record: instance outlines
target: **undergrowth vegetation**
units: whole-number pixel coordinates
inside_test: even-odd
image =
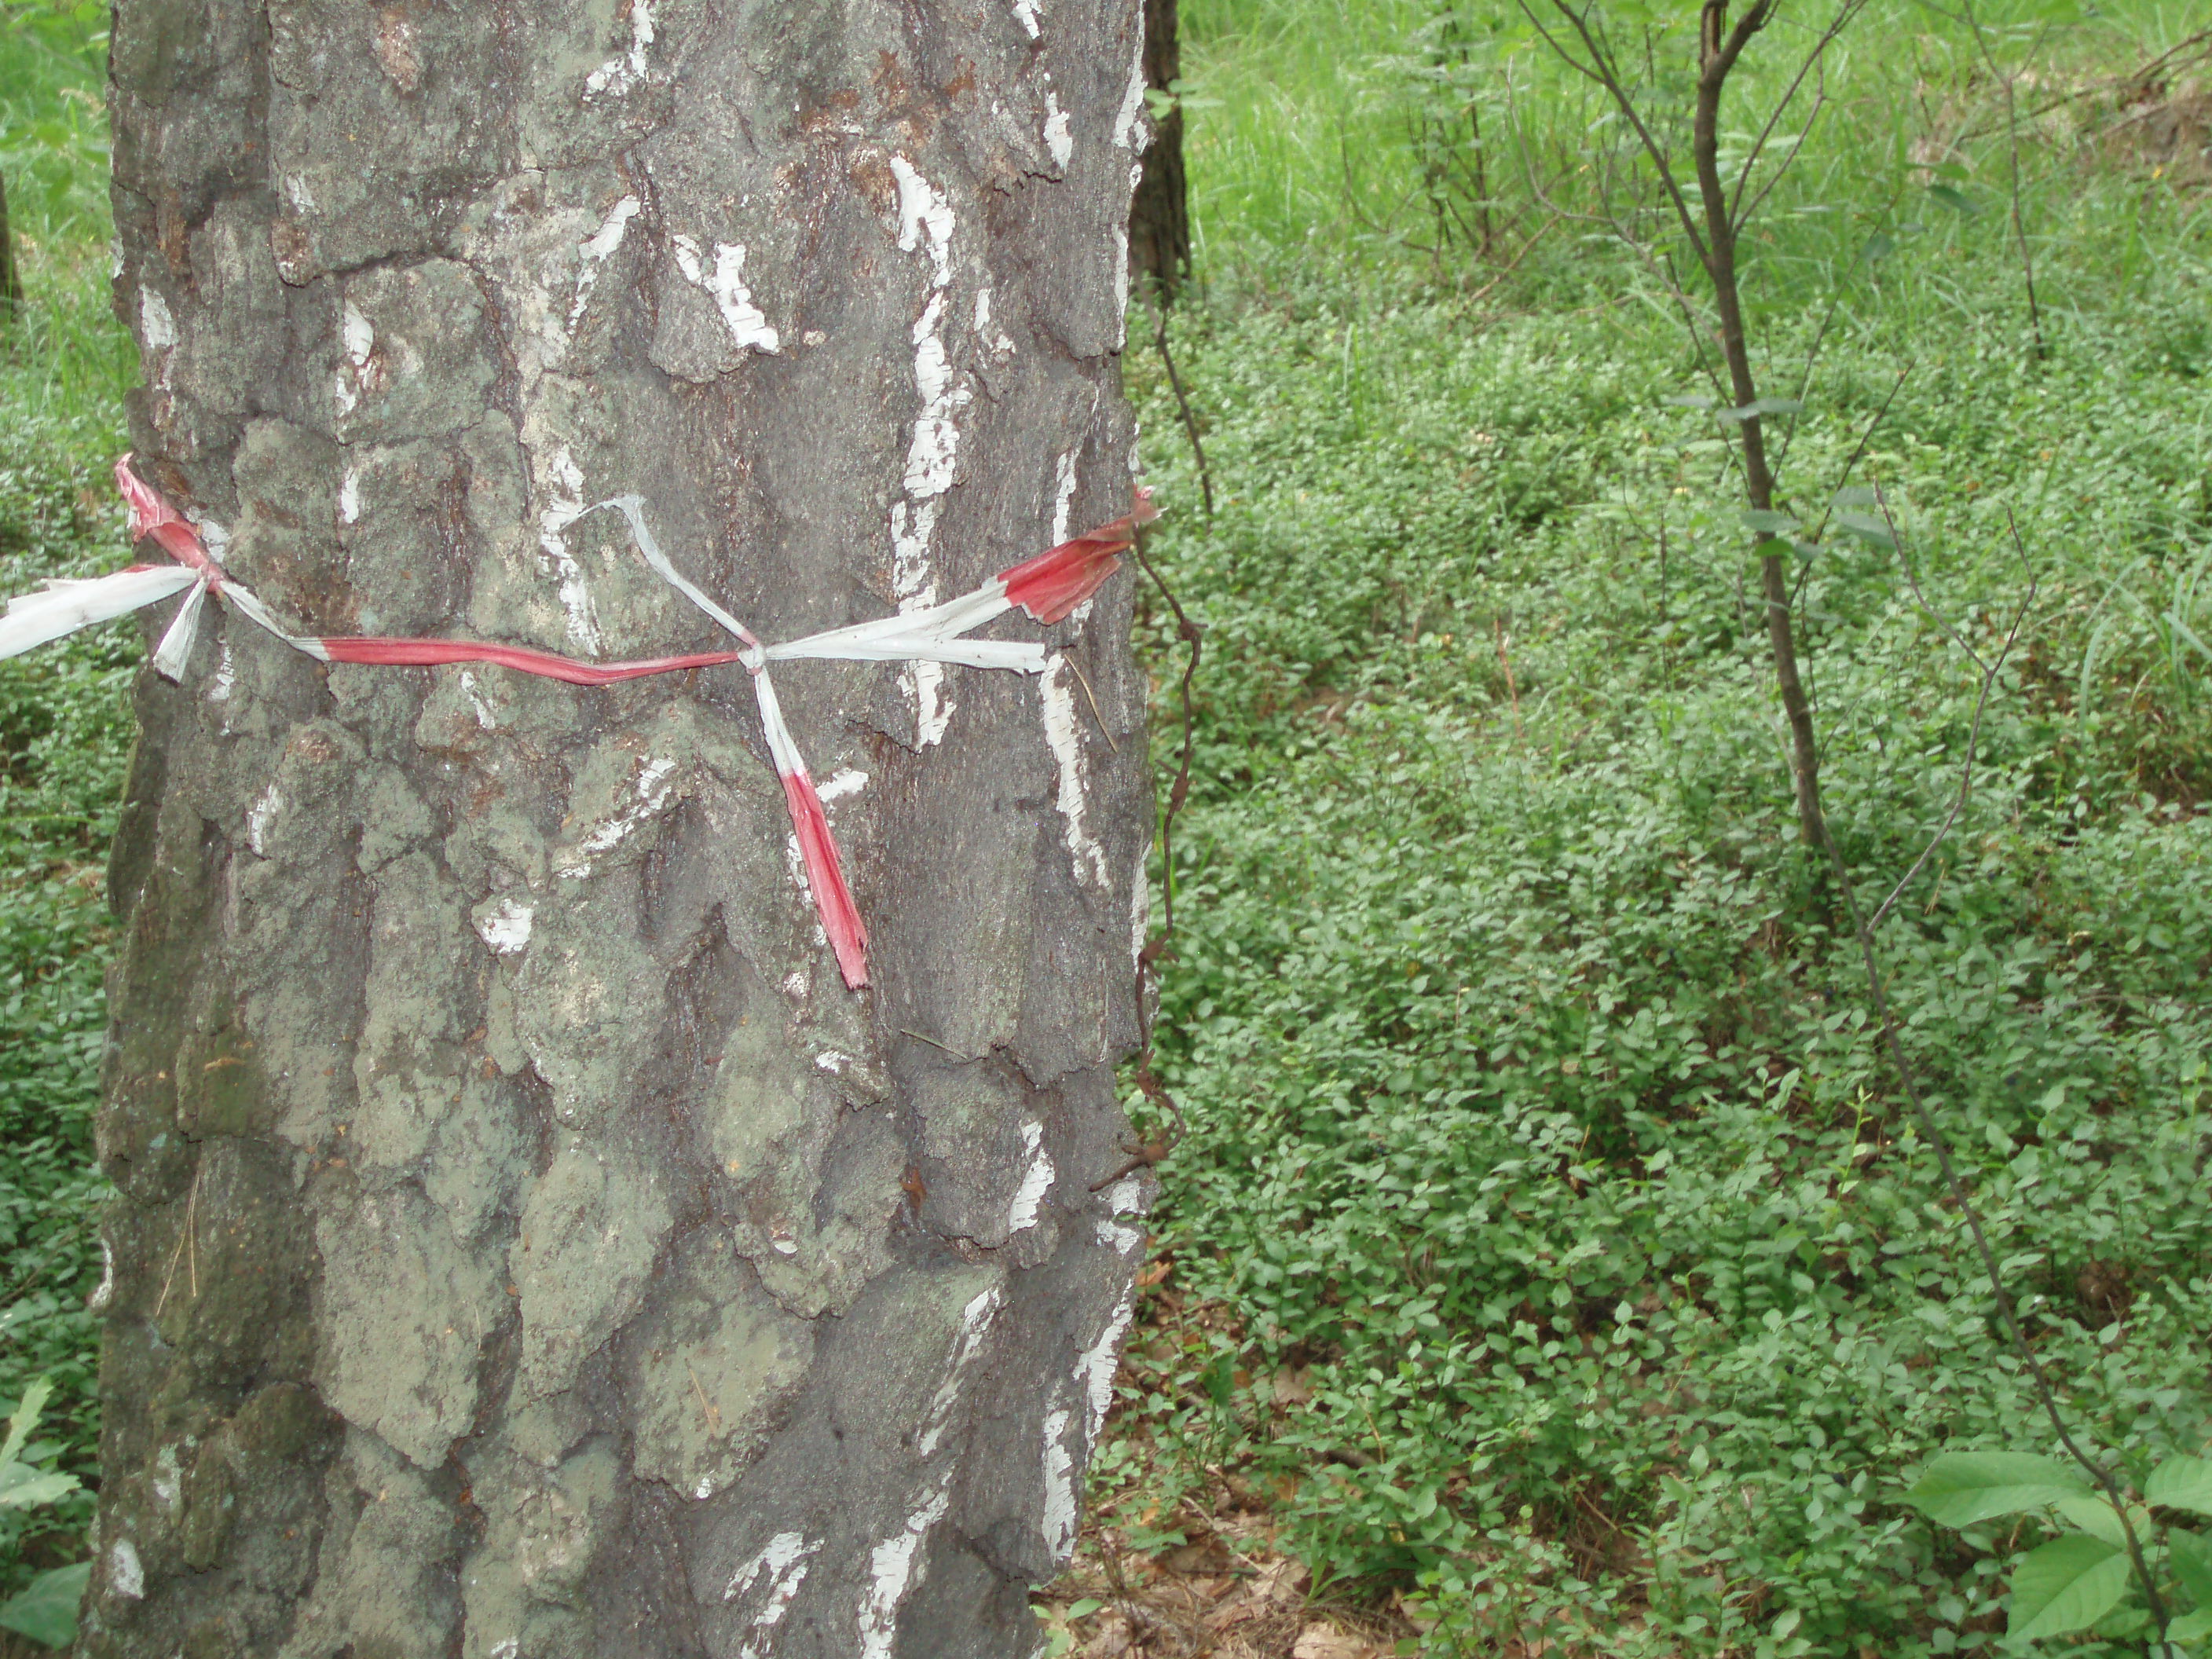
[[[96,1321],[85,1304],[100,1279],[96,1211],[106,1188],[93,1162],[92,1121],[105,1019],[103,978],[111,939],[101,878],[133,730],[128,694],[140,653],[135,631],[104,629],[0,666],[0,1415],[12,1414],[45,1377],[53,1390],[21,1450],[23,1465],[90,1482],[29,1504],[0,1499],[0,1627],[50,1637],[68,1624],[75,1594],[31,1618],[27,1603],[6,1604],[41,1573],[81,1558],[96,1483]],[[122,532],[103,473],[120,444],[123,395],[134,366],[129,338],[112,319],[107,296],[105,120],[100,108],[105,6],[0,4],[0,158],[25,301],[13,319],[0,314],[0,595],[21,593],[47,577],[97,574],[115,566]]]
[[[1588,99],[1496,13],[1224,0],[1184,9],[1200,273],[1170,332],[1219,505],[1206,522],[1178,408],[1155,358],[1131,351],[1153,480],[1176,507],[1152,544],[1206,635],[1190,805],[1176,826],[1176,934],[1158,1022],[1159,1071],[1191,1127],[1164,1172],[1159,1254],[1094,1493],[1122,1542],[1172,1547],[1225,1502],[1266,1505],[1324,1581],[1401,1598],[1435,1653],[1929,1654],[2002,1647],[2008,1559],[2057,1528],[2033,1515],[1946,1531],[1900,1500],[1932,1455],[1966,1449],[2057,1449],[2033,1386],[1997,1329],[1992,1291],[1887,1060],[1835,873],[1796,841],[1788,757],[1741,495],[1675,297],[1614,234],[1649,198],[1595,199]],[[1752,238],[1759,378],[1803,403],[1786,427],[1785,504],[1802,524],[1849,523],[1796,562],[1799,644],[1817,708],[1828,813],[1862,909],[1871,914],[1939,834],[1960,795],[1984,660],[2020,626],[1979,726],[1972,792],[1877,934],[1904,1040],[2072,1427],[2133,1486],[2212,1431],[2212,1197],[2206,1182],[2212,963],[2212,462],[2203,106],[2179,13],[1981,18],[2022,100],[2010,137],[1988,64],[1958,23],[1900,6],[1866,15],[1829,71],[1826,110]],[[2033,351],[2006,173],[2016,137],[2045,349]],[[2142,1651],[2140,1607],[2115,1610],[2072,1651]],[[1157,617],[1159,753],[1174,757],[1173,633]],[[1437,211],[1436,190],[1464,188],[1478,113],[1491,194]],[[1460,122],[1460,172],[1436,172],[1439,100]],[[1696,13],[1649,9],[1660,63]]]

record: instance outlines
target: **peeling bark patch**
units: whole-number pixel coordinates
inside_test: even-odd
[[[1056,653],[1041,683],[1044,733],[1058,769],[1057,809],[1063,820],[1066,840],[1076,881],[1105,890],[1109,882],[1104,852],[1085,827],[1086,772],[1083,736],[1079,719],[1073,670],[1063,655]]]
[[[900,1531],[876,1546],[871,1556],[869,1583],[861,1600],[857,1621],[862,1659],[891,1659],[899,1606],[911,1589],[921,1581],[916,1559],[920,1547],[929,1529],[943,1518],[949,1507],[949,1492],[941,1486],[915,1510]]]
[[[1150,136],[1145,130],[1145,94],[1146,88],[1142,33],[1139,31],[1123,100],[1116,117],[1112,132],[1112,141],[1116,147],[1134,151],[1142,150]]]

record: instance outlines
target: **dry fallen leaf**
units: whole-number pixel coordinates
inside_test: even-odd
[[[1298,1636],[1292,1650],[1293,1659],[1379,1659],[1380,1650],[1369,1641],[1346,1633],[1327,1623],[1316,1623],[1308,1626]]]

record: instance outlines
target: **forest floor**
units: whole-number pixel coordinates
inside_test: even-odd
[[[2052,1519],[1942,1529],[1899,1500],[1936,1450],[2052,1447],[1928,1137],[1905,1109],[1846,919],[1897,890],[1877,950],[1908,1054],[2070,1424],[2129,1480],[2212,1432],[2212,60],[2187,9],[2142,0],[2081,20],[2030,0],[1957,16],[1885,3],[1855,22],[1820,84],[1828,103],[1746,243],[1757,369],[1774,397],[1796,631],[1813,695],[1842,875],[1799,845],[1755,571],[1727,424],[1674,294],[1657,198],[1590,100],[1514,20],[1408,0],[1184,0],[1196,277],[1161,330],[1138,307],[1126,361],[1151,479],[1170,511],[1150,545],[1206,639],[1191,720],[1192,788],[1154,903],[1175,898],[1157,1061],[1190,1131],[1163,1167],[1156,1240],[1076,1562],[1038,1601],[1054,1656],[1340,1659],[1384,1654],[1831,1656],[2001,1651],[2009,1563]],[[91,1136],[109,933],[100,873],[128,750],[137,634],[118,627],[0,667],[0,1404],[45,1375],[57,1389],[30,1458],[95,1482]],[[112,564],[122,534],[106,484],[133,362],[106,302],[95,7],[10,5],[0,65],[0,154],[23,257],[27,302],[0,334],[0,592]],[[0,1594],[82,1552],[89,1491],[0,1532]],[[1171,617],[1155,602],[1140,617],[1164,785],[1186,735]],[[1778,26],[1741,88],[1747,130],[1805,38]],[[2121,1607],[2069,1652],[2139,1652],[2143,1609]]]

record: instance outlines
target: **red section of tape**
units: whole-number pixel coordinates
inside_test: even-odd
[[[844,880],[839,854],[818,796],[806,774],[781,774],[788,810],[804,859],[816,907],[848,988],[859,989],[868,982],[866,959],[866,932]]]
[[[641,677],[739,662],[743,652],[720,652],[614,663],[587,662],[530,649],[465,641],[377,637],[337,637],[316,641],[332,661],[386,665],[433,665],[474,662],[490,664],[577,685],[599,686]]]
[[[1136,492],[1136,507],[1131,514],[1086,532],[1000,574],[1008,602],[1026,611],[1036,621],[1050,625],[1061,620],[1098,589],[1119,566],[1121,554],[1132,545],[1137,527],[1158,517],[1148,489]]]
[[[114,476],[129,507],[129,536],[133,544],[150,536],[179,562],[205,574],[212,583],[219,584],[223,572],[206,552],[194,527],[157,491],[140,481],[130,469],[131,455],[125,454],[115,463]]]

